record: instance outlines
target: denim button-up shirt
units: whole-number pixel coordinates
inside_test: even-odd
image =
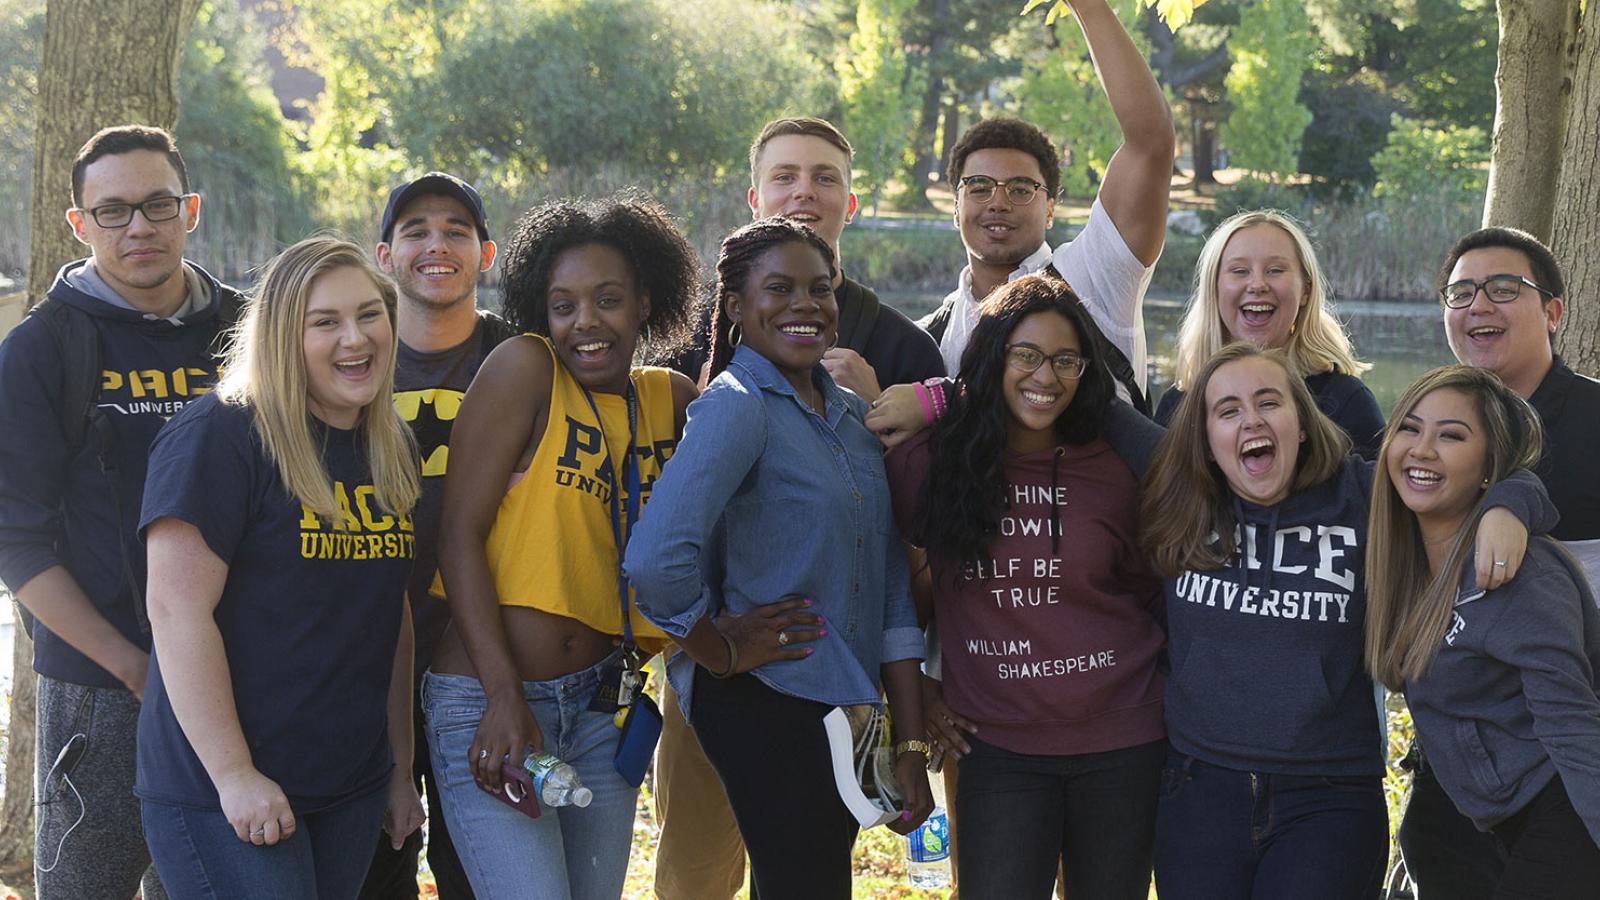
[[[682,440],[659,476],[627,547],[624,565],[641,612],[670,635],[684,637],[699,619],[725,609],[739,614],[794,594],[810,597],[829,634],[805,645],[816,651],[806,659],[773,661],[753,671],[764,683],[786,694],[835,705],[878,703],[880,663],[922,657],[922,638],[909,592],[907,563],[894,526],[879,442],[863,425],[864,403],[837,386],[819,364],[812,376],[822,387],[826,416],[807,407],[773,364],[752,349],[740,347],[727,367],[689,407]],[[688,715],[693,664],[680,650],[669,663],[668,675]]]

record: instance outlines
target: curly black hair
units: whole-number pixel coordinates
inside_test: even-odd
[[[752,222],[730,233],[722,242],[716,269],[717,276],[712,299],[714,306],[711,323],[708,363],[702,386],[722,372],[733,354],[734,346],[729,338],[733,322],[726,316],[723,302],[727,294],[739,294],[756,262],[768,249],[787,243],[805,243],[816,249],[827,263],[830,273],[836,273],[835,254],[828,244],[807,227],[781,217],[773,216]]]
[[[1055,421],[1056,434],[1064,444],[1081,445],[1100,436],[1115,393],[1115,381],[1107,365],[1106,340],[1066,281],[1044,274],[1022,277],[998,289],[980,306],[980,317],[963,354],[956,390],[950,392],[950,409],[931,431],[929,470],[912,522],[931,558],[960,567],[985,557],[1007,503],[1005,460],[1010,413],[1003,394],[1008,338],[1025,317],[1048,311],[1062,316],[1076,331],[1087,362],[1069,406]]]
[[[553,268],[563,251],[593,243],[614,247],[628,261],[636,285],[650,297],[650,312],[641,329],[640,344],[648,359],[665,359],[682,350],[692,339],[700,311],[699,262],[696,253],[662,205],[639,191],[623,191],[605,198],[562,199],[533,207],[518,221],[507,244],[502,288],[505,318],[515,330],[549,336],[548,293]]]
[[[1047,136],[1036,126],[1021,119],[1010,117],[995,117],[975,123],[959,139],[952,151],[946,175],[948,184],[953,191],[957,188],[967,160],[972,153],[986,149],[1011,149],[1026,152],[1037,159],[1050,199],[1056,197],[1060,189],[1060,154]]]

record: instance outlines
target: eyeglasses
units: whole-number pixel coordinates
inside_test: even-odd
[[[88,213],[99,227],[111,229],[126,227],[131,223],[134,212],[141,212],[148,223],[156,223],[172,220],[181,214],[184,201],[197,195],[191,193],[177,196],[163,196],[151,198],[138,203],[111,203],[79,211]]]
[[[1012,178],[1002,183],[990,177],[981,175],[965,176],[959,180],[959,186],[971,200],[981,203],[989,201],[1002,184],[1011,203],[1018,206],[1028,205],[1046,185],[1033,179],[1021,176]]]
[[[1491,302],[1498,304],[1510,303],[1519,297],[1524,286],[1532,288],[1544,297],[1555,297],[1554,293],[1521,276],[1507,273],[1491,275],[1480,282],[1465,278],[1445,286],[1440,293],[1441,302],[1448,308],[1466,308],[1472,304],[1478,291],[1482,290]]]
[[[1012,369],[1031,375],[1048,359],[1056,376],[1063,379],[1074,380],[1080,377],[1087,365],[1087,359],[1076,352],[1066,351],[1050,356],[1031,346],[1019,344],[1006,347],[1006,362]]]

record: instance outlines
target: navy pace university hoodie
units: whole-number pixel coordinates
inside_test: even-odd
[[[186,260],[191,293],[204,292],[206,301],[181,320],[159,319],[103,301],[72,286],[87,259],[63,266],[48,295],[89,315],[101,341],[100,408],[113,429],[117,480],[115,490],[102,469],[91,438],[78,453],[71,453],[61,423],[61,398],[67,365],[48,326],[37,317],[27,317],[0,342],[0,581],[14,590],[53,566],[64,565],[97,609],[131,642],[148,651],[151,640],[138,626],[134,593],[124,572],[124,557],[141,591],[146,571],[143,546],[135,535],[150,445],[165,421],[214,385],[217,372],[211,349],[219,331],[218,298],[237,293]],[[35,629],[34,670],[56,680],[102,687],[121,687],[117,679],[39,624]]]

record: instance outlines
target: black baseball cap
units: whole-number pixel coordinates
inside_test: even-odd
[[[452,197],[460,201],[468,210],[472,217],[481,241],[489,241],[489,235],[482,198],[472,185],[457,177],[443,172],[433,171],[393,189],[389,195],[381,224],[379,240],[386,243],[390,241],[397,216],[404,207],[418,196],[437,194]]]

